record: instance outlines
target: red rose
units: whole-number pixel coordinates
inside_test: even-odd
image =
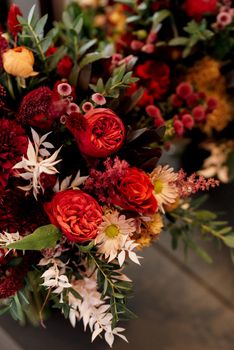
[[[217,0],[186,0],[184,5],[184,9],[188,16],[195,18],[201,18],[204,14],[209,13],[214,13],[217,9]]]
[[[136,168],[129,168],[126,173],[121,180],[119,186],[118,184],[117,192],[112,194],[111,197],[112,203],[126,210],[135,211],[142,214],[152,214],[156,212],[157,208],[157,202],[153,193],[154,187],[148,176],[143,171]]]
[[[68,239],[75,242],[82,243],[96,238],[98,227],[102,221],[102,209],[93,197],[80,190],[64,190],[66,191],[59,192],[54,195],[51,202],[45,204],[45,210],[50,219],[51,223],[58,227],[66,235]]]
[[[68,56],[66,55],[65,57],[60,60],[57,66],[57,73],[63,78],[68,78],[71,72],[73,67],[73,63],[72,59]]]
[[[22,27],[19,22],[17,18],[17,16],[22,16],[22,13],[20,9],[16,4],[12,4],[9,11],[8,16],[7,22],[8,26],[9,29],[12,35],[15,36],[22,30]]]
[[[96,158],[105,158],[110,155],[118,151],[122,145],[124,140],[125,134],[125,129],[123,124],[119,117],[115,113],[109,109],[103,108],[97,108],[89,111],[83,116],[80,115],[81,122],[75,123],[73,119],[72,122],[68,119],[67,126],[74,136],[78,144],[81,153],[89,157]],[[70,118],[74,117],[71,114]]]

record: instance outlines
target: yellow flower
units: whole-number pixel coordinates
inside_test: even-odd
[[[3,60],[3,66],[6,72],[14,76],[22,78],[26,78],[37,75],[38,73],[33,70],[34,60],[34,56],[32,52],[26,48],[22,46],[7,50],[2,56]]]
[[[163,228],[163,221],[162,216],[158,213],[157,213],[152,216],[150,221],[143,222],[145,227],[142,228],[140,233],[134,234],[133,238],[137,244],[139,244],[138,248],[149,247],[153,240],[154,240],[158,238]]]
[[[202,59],[195,64],[189,71],[187,75],[187,81],[188,81],[195,85],[198,90],[206,93],[207,96],[214,98],[218,101],[218,106],[212,113],[208,114],[207,120],[205,124],[202,128],[209,136],[213,130],[222,131],[228,124],[231,121],[233,113],[233,106],[227,94],[226,89],[226,81],[220,70],[221,63],[207,56]]]

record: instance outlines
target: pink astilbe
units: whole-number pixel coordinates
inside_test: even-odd
[[[181,169],[178,174],[178,178],[176,182],[176,185],[178,189],[180,198],[185,198],[200,191],[207,191],[214,187],[219,186],[220,182],[217,180],[213,178],[206,179],[202,176],[197,176],[197,174],[195,173],[187,177],[187,174]]]
[[[103,171],[99,171],[95,169],[91,169],[90,173],[90,177],[86,180],[84,190],[96,196],[100,202],[107,204],[111,204],[111,200],[109,194],[110,192],[115,191],[115,189],[120,180],[125,174],[128,168],[129,168],[129,164],[125,161],[121,160],[117,157],[113,160],[109,158],[104,162],[105,170]]]

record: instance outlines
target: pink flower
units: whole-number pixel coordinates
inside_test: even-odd
[[[214,97],[213,99],[212,97],[208,99],[207,102],[208,112],[212,112],[213,110],[217,108],[218,104],[218,102]]]
[[[220,12],[217,17],[217,23],[220,25],[225,27],[226,26],[232,23],[232,17],[231,13],[227,12]]]
[[[131,49],[136,51],[141,49],[143,46],[144,45],[141,41],[137,40],[133,40],[131,43]]]
[[[99,93],[94,93],[96,94],[93,94],[91,98],[93,102],[97,104],[98,105],[102,105],[106,104],[106,100],[104,96],[103,95]]]
[[[64,97],[66,97],[70,95],[71,95],[72,91],[72,87],[67,83],[62,83],[57,86],[57,90],[59,94],[60,95]]]
[[[149,105],[146,107],[146,111],[149,116],[153,118],[163,117],[161,115],[161,112],[159,108],[153,105]]]
[[[182,83],[177,86],[176,91],[177,95],[183,99],[187,99],[193,92],[193,88],[190,83],[184,82]]]
[[[68,115],[69,114],[74,113],[79,113],[81,112],[79,106],[75,103],[72,102],[70,103],[69,104],[66,111]]]
[[[177,135],[178,136],[182,136],[184,133],[184,126],[182,122],[180,120],[176,119],[173,124],[175,132]]]
[[[155,46],[152,44],[147,44],[143,46],[141,50],[144,52],[148,53],[149,54],[153,53],[155,49]]]
[[[85,112],[88,112],[94,109],[94,108],[93,104],[89,102],[85,102],[82,106],[82,110]]]
[[[193,116],[196,122],[202,122],[206,119],[206,115],[205,110],[203,106],[199,105],[200,106],[196,106],[192,111]]]
[[[183,103],[183,102],[179,96],[175,94],[173,94],[170,99],[170,101],[173,107],[181,107]]]
[[[194,121],[193,117],[189,114],[184,114],[182,117],[182,121],[184,126],[188,129],[192,129],[194,125]]]
[[[198,104],[199,98],[198,94],[194,93],[193,93],[187,98],[186,102],[188,107],[194,107]]]

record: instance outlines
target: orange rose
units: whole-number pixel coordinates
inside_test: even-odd
[[[150,179],[145,172],[136,168],[129,168],[126,173],[122,178],[118,187],[110,196],[112,203],[126,210],[133,211],[144,214],[154,214],[158,207],[157,202],[153,193],[153,185]]]
[[[6,72],[11,75],[23,78],[27,78],[39,74],[33,70],[34,60],[34,56],[32,52],[26,48],[22,46],[7,50],[2,56],[3,62],[3,66]]]
[[[58,227],[67,237],[71,241],[82,243],[96,238],[98,227],[102,221],[102,209],[93,197],[80,190],[64,190],[66,191],[59,192],[54,195],[51,202],[45,204],[45,210],[50,219],[51,223]]]

